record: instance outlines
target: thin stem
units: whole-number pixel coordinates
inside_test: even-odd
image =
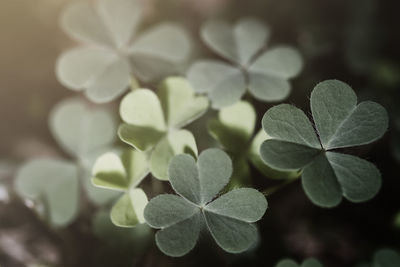
[[[289,179],[287,180],[278,185],[268,188],[262,191],[263,194],[267,196],[268,196],[278,191],[288,185],[298,180],[299,177],[295,177],[297,178]]]

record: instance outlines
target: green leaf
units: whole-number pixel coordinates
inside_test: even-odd
[[[319,149],[321,148],[320,144],[313,128],[309,120],[302,110],[287,104],[280,104],[269,109],[264,115],[262,121],[262,125],[265,132],[274,139],[295,143]]]
[[[374,253],[373,262],[373,267],[396,267],[400,265],[400,256],[398,252],[391,249],[382,249]]]
[[[363,102],[357,105],[357,97],[348,85],[340,81],[328,80],[317,85],[311,95],[311,109],[321,142],[321,146],[311,124],[303,112],[291,105],[278,105],[268,110],[264,116],[262,122],[264,130],[271,138],[262,144],[260,150],[261,157],[266,164],[275,169],[282,170],[291,170],[303,167],[303,187],[307,195],[314,204],[324,207],[332,207],[338,205],[341,200],[341,195],[353,202],[361,202],[369,200],[376,195],[381,186],[381,176],[378,170],[373,164],[356,157],[329,151],[333,149],[369,143],[381,137],[387,129],[388,119],[384,108],[373,102]]]
[[[165,76],[179,72],[181,66],[190,54],[191,50],[191,41],[187,32],[179,25],[172,23],[164,23],[153,27],[140,34],[129,49],[129,52],[134,73],[142,80],[147,82],[165,77]]]
[[[130,187],[136,187],[148,173],[147,154],[133,149],[126,149],[120,157],[117,154],[110,152],[104,154],[97,159],[93,167],[92,174],[93,175],[92,180],[93,184],[99,187],[125,191]]]
[[[205,204],[213,199],[223,188],[228,183],[233,170],[231,160],[226,153],[219,149],[207,149],[201,153],[198,159],[197,163],[199,174],[200,193],[201,199],[201,204]]]
[[[105,110],[97,108],[91,108],[80,99],[73,98],[62,101],[55,106],[51,112],[49,122],[50,129],[54,137],[63,149],[71,155],[77,158],[86,157],[93,152],[111,144],[115,139],[115,130],[116,126],[113,117]]]
[[[275,267],[323,267],[323,265],[317,260],[313,258],[309,258],[309,259],[304,260],[302,264],[300,265],[298,264],[294,261],[290,259],[284,259],[279,262],[278,263]]]
[[[101,155],[96,161],[93,167],[92,174],[93,175],[92,180],[93,184],[99,187],[116,189],[125,191],[124,190],[128,187],[128,183],[127,176],[125,169],[119,157],[115,153],[109,152],[108,153]]]
[[[188,155],[179,155],[172,158],[168,172],[169,179],[175,191],[189,200],[196,204],[203,205],[210,201],[227,184],[232,173],[232,164],[228,155],[220,149],[207,149],[201,153],[198,159],[197,165],[192,157]]]
[[[209,204],[204,208],[206,211],[214,213],[223,216],[231,218],[250,223],[255,222],[261,219],[264,214],[266,210],[268,205],[266,200],[263,194],[256,190],[251,188],[238,188],[240,189],[235,189],[223,195],[214,201]]]
[[[212,103],[212,107],[216,109],[234,104],[242,97],[246,90],[245,78],[243,74],[240,70],[222,62],[211,60],[201,60],[192,64],[188,71],[187,76],[194,89],[199,93],[207,93]]]
[[[379,171],[372,163],[357,157],[349,155],[332,152],[327,152],[326,155],[342,188],[344,197],[353,202],[364,202],[374,197],[379,192],[381,185],[381,175]]]
[[[238,64],[244,65],[248,64],[254,55],[263,48],[269,37],[269,29],[259,21],[253,18],[244,18],[240,20],[232,27],[226,23],[221,21],[210,21],[203,26],[201,30],[201,37],[206,44],[217,53],[230,60]]]
[[[290,259],[284,259],[280,261],[279,261],[277,265],[274,267],[299,267],[299,265],[294,261]]]
[[[238,103],[221,109],[218,114],[218,120],[211,120],[208,124],[208,129],[211,135],[217,140],[229,151],[237,155],[243,152],[246,148],[254,130],[256,117],[255,111],[252,105],[244,101],[239,101]]]
[[[172,157],[179,154],[183,153],[187,153],[196,156],[198,152],[196,142],[192,133],[186,130],[180,130],[171,132],[163,139],[157,144],[153,151],[151,155],[150,162],[150,170],[153,176],[161,180],[168,180],[168,166]]]
[[[161,230],[156,233],[156,243],[160,250],[167,255],[174,257],[179,257],[184,255],[194,248],[198,239],[200,231],[200,217],[199,213],[197,213],[189,218],[185,220],[181,221],[176,224]]]
[[[165,132],[157,130],[153,128],[147,127],[136,126],[123,123],[119,126],[118,131],[118,135],[121,140],[126,143],[130,145],[134,148],[142,152],[147,151],[154,147],[165,135]]]
[[[142,189],[136,188],[132,188],[125,194],[119,199],[113,207],[110,214],[112,222],[116,225],[122,227],[133,227],[140,223],[144,223],[145,221],[143,213],[146,205],[147,205],[147,199],[146,195]]]
[[[342,190],[335,173],[327,158],[324,154],[321,154],[310,164],[304,168],[302,176],[302,185],[305,192],[309,199],[315,204],[322,207],[328,207],[326,208],[337,206],[341,202],[342,198]]]
[[[280,46],[271,49],[265,52],[260,56],[251,64],[249,68],[249,72],[255,74],[255,73],[269,77],[273,77],[283,79],[283,80],[293,78],[299,74],[303,66],[303,64],[301,56],[297,50],[293,48],[284,46]]]
[[[179,77],[168,77],[160,84],[158,94],[161,101],[168,126],[179,128],[184,126],[196,119],[205,113],[208,107],[208,101],[205,97],[195,96],[194,90],[186,79]]]
[[[294,171],[280,171],[273,169],[264,163],[261,158],[260,151],[260,147],[265,140],[272,138],[266,134],[263,130],[260,130],[253,139],[247,156],[250,161],[261,173],[270,178],[275,179],[290,179],[299,177],[302,174],[298,170]]]
[[[15,185],[17,193],[22,197],[37,200],[43,200],[46,208],[47,219],[55,226],[66,226],[75,218],[78,212],[79,189],[78,172],[77,166],[67,161],[43,158],[29,161],[21,166],[17,173]]]
[[[176,195],[163,194],[159,195],[152,199],[146,207],[144,213],[144,217],[146,221],[151,227],[160,229],[161,228],[165,228],[186,220],[190,218],[200,211],[195,205]]]
[[[93,84],[111,63],[116,61],[117,59],[116,55],[107,49],[94,47],[78,47],[62,53],[58,59],[56,65],[56,74],[59,81],[68,88],[75,90],[82,90]]]
[[[137,54],[149,56],[151,58],[159,58],[170,62],[171,63],[178,63],[184,61],[190,53],[191,47],[191,42],[187,33],[180,25],[173,23],[163,23],[155,26],[142,33],[134,42],[128,51],[134,56]]]
[[[130,83],[131,79],[131,71],[129,63],[126,59],[121,58],[117,58],[116,60],[107,65],[96,79],[86,86],[87,90],[85,91],[85,95],[92,101],[96,103],[104,103],[109,102],[121,95],[128,87]]]
[[[262,159],[266,164],[274,169],[279,170],[296,170],[304,167],[315,159],[321,152],[320,150],[303,145],[274,139],[270,139],[263,142],[260,148],[260,154]]]
[[[250,66],[248,70],[249,74],[249,89],[253,96],[258,99],[264,101],[280,101],[284,99],[289,95],[291,88],[288,79],[295,77],[300,73],[303,65],[301,56],[295,49],[283,46],[281,47],[277,47],[265,52],[254,61]]]
[[[228,193],[210,203],[215,196],[226,184],[232,171],[232,165],[230,159],[221,149],[207,149],[201,153],[196,164],[195,160],[192,156],[185,154],[178,155],[173,157],[169,166],[169,177],[173,188],[181,197],[170,195],[162,195],[154,198],[150,201],[145,210],[145,220],[151,227],[163,229],[156,234],[156,242],[161,251],[170,256],[181,256],[187,253],[195,246],[204,219],[208,229],[216,241],[224,250],[234,253],[238,253],[247,249],[257,241],[257,228],[249,223],[259,220],[263,215],[267,207],[267,203],[263,195],[254,189],[238,189]]]
[[[120,106],[120,114],[123,121],[131,125],[147,128],[151,128],[161,132],[166,130],[166,126],[163,113],[162,107],[157,95],[150,90],[146,89],[140,89],[132,92],[126,95],[122,100]]]
[[[71,37],[79,41],[86,43],[101,45],[106,46],[112,46],[113,44],[112,38],[109,35],[105,26],[100,16],[89,2],[77,2],[69,5],[63,11],[61,17],[61,25],[64,31],[68,33]]]
[[[107,29],[112,36],[115,44],[117,48],[122,48],[129,42],[137,27],[141,19],[142,9],[139,1],[135,0],[98,0],[98,11],[102,18]]]
[[[290,83],[285,80],[269,74],[265,74],[253,72],[249,72],[249,81],[248,88],[251,94],[257,99],[261,101],[272,102],[281,101],[287,98],[290,93],[291,89]]]
[[[345,83],[335,80],[329,80],[320,83],[316,86],[311,95],[311,106],[314,120],[320,136],[323,147],[327,149],[331,149],[359,145],[367,144],[381,138],[387,129],[388,125],[388,119],[387,114],[384,108],[378,104],[373,102],[363,102],[357,105],[357,97],[351,88]]]
[[[230,253],[239,253],[243,252],[247,250],[256,242],[258,234],[257,228],[253,225],[245,222],[227,217],[218,215],[208,211],[204,211],[204,215],[207,225],[208,229],[210,230],[211,234],[219,246],[226,251]]]

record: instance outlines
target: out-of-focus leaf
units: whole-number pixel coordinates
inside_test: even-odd
[[[51,112],[49,120],[50,128],[54,137],[63,149],[76,158],[85,157],[91,153],[103,147],[108,146],[115,140],[115,132],[116,126],[113,117],[105,110],[97,108],[91,108],[81,100],[72,98],[73,99],[67,99],[57,104]]]
[[[29,161],[22,165],[18,171],[16,178],[16,190],[21,197],[27,198],[39,201],[43,201],[46,208],[45,214],[50,223],[56,226],[65,226],[73,220],[77,214],[78,210],[79,190],[78,171],[77,166],[67,161],[43,158]]]

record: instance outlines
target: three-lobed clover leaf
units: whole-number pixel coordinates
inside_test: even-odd
[[[177,71],[176,67],[186,59],[190,52],[190,41],[188,35],[180,26],[173,23],[166,23],[155,26],[138,36],[134,35],[141,20],[142,14],[142,7],[138,0],[97,0],[93,5],[88,2],[73,3],[64,10],[61,20],[62,28],[74,39],[83,43],[84,45],[64,52],[57,61],[56,74],[61,83],[72,90],[85,90],[87,97],[94,102],[102,103],[113,100],[123,93],[128,87],[134,75],[145,81],[154,80]]]
[[[290,259],[284,259],[278,262],[275,267],[323,267],[323,265],[317,260],[313,258],[309,258],[309,259],[304,260],[302,264],[300,265],[298,264],[294,261]]]
[[[262,124],[265,131],[272,139],[266,140],[261,146],[260,151],[263,161],[273,168],[280,170],[289,170],[302,169],[302,184],[306,194],[314,204],[324,207],[332,207],[339,204],[343,196],[353,202],[361,202],[369,200],[377,194],[381,185],[381,176],[379,171],[372,163],[357,157],[340,153],[333,150],[371,143],[383,136],[388,126],[388,118],[385,109],[379,104],[368,101],[357,104],[357,98],[353,90],[345,83],[335,80],[328,80],[318,84],[314,89],[311,95],[311,110],[318,136],[306,115],[299,109],[291,105],[283,104],[274,107],[268,110],[263,117]]]
[[[201,96],[196,96],[194,91],[185,79],[178,77],[168,77],[160,85],[158,91],[158,96],[152,91],[148,89],[139,89],[126,95],[121,102],[120,109],[120,113],[121,117],[124,122],[119,128],[118,133],[121,140],[129,144],[138,150],[143,151],[150,151],[150,170],[153,176],[162,180],[167,180],[168,163],[173,156],[182,153],[190,153],[197,156],[197,148],[195,140],[191,132],[179,129],[202,115],[208,109],[208,102],[206,98]]]
[[[218,109],[235,103],[244,95],[247,89],[256,98],[263,101],[281,101],[289,95],[291,88],[288,80],[298,75],[302,68],[302,59],[297,50],[287,46],[280,46],[272,48],[265,52],[261,53],[269,38],[270,33],[268,28],[261,22],[253,18],[243,18],[232,27],[223,21],[210,21],[201,28],[201,39],[215,52],[230,62],[230,64],[217,60],[201,60],[193,64],[186,75],[198,93],[207,93],[212,102],[212,107]]]
[[[228,155],[220,149],[207,149],[200,154],[197,161],[191,156],[187,154],[175,155],[170,163],[168,172],[171,185],[178,195],[162,194],[150,200],[144,211],[144,218],[151,227],[161,229],[156,234],[156,244],[162,252],[170,256],[182,256],[189,252],[196,245],[202,226],[206,227],[218,245],[226,251],[232,253],[240,253],[250,248],[257,240],[257,228],[252,224],[260,219],[264,214],[267,208],[267,202],[263,194],[252,188],[242,188],[233,190],[215,199],[217,195],[229,182],[232,171],[232,163]]]
[[[93,166],[92,175],[92,183],[97,187],[126,192],[117,201],[111,210],[111,220],[115,225],[123,227],[131,227],[135,226],[139,223],[144,223],[143,211],[147,203],[147,197],[144,191],[137,187],[149,172],[147,154],[133,149],[127,149],[121,153],[121,155],[111,152],[107,152],[98,158]]]
[[[261,129],[253,138],[255,128],[256,116],[256,112],[253,106],[248,101],[240,101],[235,104],[220,109],[218,115],[218,119],[211,119],[208,123],[208,131],[223,147],[233,158],[234,171],[231,182],[236,183],[234,187],[246,182],[250,175],[250,170],[248,164],[248,160],[261,172],[268,177],[277,179],[288,178],[294,178],[300,175],[297,171],[284,172],[273,170],[262,161],[260,157],[259,148],[262,142],[270,137]]]
[[[77,97],[61,101],[52,109],[49,120],[49,126],[52,134],[61,148],[69,155],[70,159],[41,158],[31,160],[21,166],[16,179],[16,190],[21,196],[26,198],[45,201],[46,212],[51,223],[57,226],[63,226],[72,221],[77,213],[79,198],[79,180],[82,179],[87,193],[91,201],[99,205],[104,204],[118,196],[115,192],[94,187],[91,183],[89,178],[91,166],[98,155],[111,146],[115,139],[116,123],[109,112],[102,109],[90,107]]]

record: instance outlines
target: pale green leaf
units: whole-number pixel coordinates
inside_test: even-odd
[[[280,261],[279,261],[275,267],[299,267],[299,265],[294,261],[290,259],[284,259]]]
[[[298,75],[302,68],[303,64],[301,56],[297,50],[293,48],[289,47],[282,46],[273,48],[265,52],[260,56],[251,64],[249,68],[249,72],[255,74],[263,74],[269,77],[275,77],[280,79],[285,80],[292,78]]]
[[[143,152],[148,150],[154,147],[165,135],[165,131],[160,131],[150,127],[144,127],[131,125],[123,123],[119,126],[118,131],[118,135],[121,140],[126,143],[130,145],[136,149]]]
[[[179,77],[168,77],[160,84],[158,93],[168,126],[179,128],[185,126],[205,113],[208,107],[208,101],[205,97],[197,96],[196,98],[194,90],[186,79]]]
[[[93,47],[78,47],[80,48],[75,48],[62,53],[58,59],[56,65],[56,74],[59,81],[65,86],[74,90],[81,90],[87,87],[97,80],[109,65],[117,59],[117,56],[111,51],[106,49]]]
[[[243,74],[240,70],[222,62],[210,60],[201,60],[193,64],[188,71],[187,76],[194,89],[200,93],[207,93],[212,103],[212,107],[216,109],[236,103],[242,97],[246,90],[245,78]]]
[[[388,125],[388,118],[385,109],[377,103],[371,102],[363,102],[357,105],[357,97],[351,88],[345,83],[335,80],[329,80],[321,83],[316,86],[311,95],[311,106],[315,123],[319,133],[324,148],[331,149],[358,145],[367,144],[381,138],[387,129]]]
[[[342,198],[342,190],[340,185],[332,168],[325,155],[321,153],[314,161],[304,168],[302,175],[302,185],[305,192],[309,199],[316,205],[323,207],[332,207],[336,206],[341,202]]]
[[[133,43],[129,50],[132,56],[138,55],[147,56],[151,59],[160,59],[175,64],[184,61],[188,56],[191,50],[191,42],[189,36],[183,28],[177,24],[173,23],[164,23],[149,29],[138,37]]]
[[[143,214],[145,207],[147,203],[147,198],[145,194],[142,189],[136,188],[132,188],[118,200],[111,210],[111,214],[110,214],[112,222],[116,225],[122,227],[134,227],[139,223],[143,223],[145,222]]]
[[[137,0],[98,0],[98,11],[103,20],[106,27],[110,34],[112,34],[113,40],[116,47],[121,48],[125,48],[135,31],[141,19],[142,9],[140,2]]]
[[[116,153],[110,152],[101,155],[96,161],[92,170],[92,180],[93,184],[99,187],[125,191],[130,187],[136,187],[148,173],[147,154],[133,149],[126,149],[119,157]]]
[[[166,228],[188,219],[200,211],[199,208],[187,201],[180,197],[176,195],[167,194],[163,194],[157,196],[150,200],[144,211],[144,217],[146,221],[151,227],[156,228]]]
[[[115,139],[115,130],[116,126],[113,118],[110,113],[103,109],[90,107],[81,100],[79,99],[74,98],[64,100],[56,105],[51,112],[49,122],[50,129],[54,137],[63,149],[73,156],[78,158],[87,156],[91,153],[103,147],[110,145]]]
[[[130,83],[131,77],[131,71],[128,60],[122,58],[118,58],[107,66],[100,75],[87,86],[87,90],[85,92],[86,96],[92,101],[96,103],[104,103],[113,100],[122,94],[128,87]]]
[[[396,267],[400,266],[400,256],[398,252],[391,249],[382,249],[374,253],[373,262],[373,267]]]
[[[47,207],[46,214],[48,214],[47,218],[54,226],[64,226],[70,223],[76,217],[78,210],[79,192],[78,169],[75,165],[67,161],[43,158],[33,160],[26,163],[21,166],[17,173],[15,182],[16,190],[21,197],[37,200],[45,200],[44,206]]]
[[[156,94],[150,90],[146,89],[140,89],[132,92],[126,95],[122,100],[120,106],[120,114],[123,121],[131,125],[143,127],[152,128],[156,130],[161,132],[166,130],[166,126],[165,122],[162,108],[159,100]]]
[[[168,180],[168,166],[172,157],[179,154],[187,153],[197,157],[197,147],[196,142],[192,133],[186,130],[171,131],[167,136],[158,143],[154,149],[151,155],[150,162],[150,170],[153,176],[159,179],[164,180]]]
[[[323,267],[323,265],[317,260],[313,258],[309,258],[304,261],[303,262],[301,266],[302,267]]]
[[[207,211],[203,212],[209,231],[219,246],[226,251],[230,253],[240,253],[245,251],[255,244],[257,240],[258,233],[257,229],[254,225],[238,220],[223,216],[218,215]]]
[[[101,18],[95,9],[93,5],[88,2],[75,2],[66,7],[63,11],[61,17],[61,25],[64,31],[68,33],[71,37],[77,40],[82,42],[94,44],[107,46],[111,47],[113,43],[111,36],[109,35],[105,26]]]
[[[119,190],[126,190],[129,182],[127,178],[127,174],[123,165],[120,159],[116,154],[112,152],[108,152],[108,153],[101,155],[96,161],[93,167],[92,174],[93,175],[92,180],[93,184],[99,187],[114,189]]]
[[[262,121],[262,125],[265,132],[270,136],[275,139],[286,141],[303,145],[318,149],[321,149],[319,141],[309,120],[303,111],[291,105],[285,104],[280,104],[269,109],[264,115]]]
[[[219,215],[231,218],[250,223],[255,222],[261,219],[265,212],[267,208],[268,204],[266,199],[263,194],[256,190],[251,188],[238,188],[240,189],[235,189],[223,195],[209,204],[204,208],[207,212],[211,212]]]
[[[198,239],[200,231],[200,216],[198,212],[195,215],[185,220],[166,228],[162,229],[156,233],[156,243],[159,249],[164,253],[169,256],[175,257],[179,257],[184,255],[194,248]]]
[[[260,148],[260,155],[265,164],[277,170],[296,170],[304,167],[315,159],[321,152],[321,150],[309,147],[304,145],[274,139],[270,139],[263,142]]]
[[[268,102],[281,101],[288,97],[289,93],[290,93],[291,89],[290,83],[288,81],[269,74],[266,74],[251,72],[248,74],[249,80],[248,88],[250,92],[255,98],[259,100]]]
[[[94,185],[93,184],[90,178],[90,174],[91,173],[87,172],[88,175],[83,177],[85,190],[88,197],[91,202],[98,206],[104,206],[108,204],[118,198],[121,194],[121,192],[116,191],[98,187]]]
[[[234,62],[243,65],[247,65],[252,58],[265,44],[269,36],[269,29],[259,21],[253,18],[243,18],[236,23],[233,27],[225,22],[219,21],[211,21],[206,23],[201,30],[201,37],[206,44],[217,53]]]
[[[381,175],[378,169],[370,162],[354,156],[332,152],[327,152],[326,155],[341,186],[343,191],[343,195],[349,200],[353,202],[364,202],[374,197],[380,189],[381,185]]]

